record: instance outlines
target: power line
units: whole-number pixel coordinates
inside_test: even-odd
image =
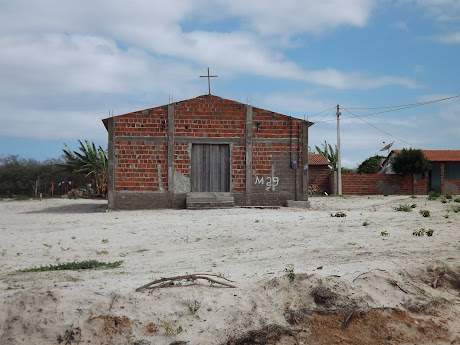
[[[385,131],[378,128],[372,124],[357,116],[351,112],[347,109],[345,108],[341,108],[343,109],[347,112],[354,116],[353,117],[357,118],[362,121],[374,128],[398,140],[407,144],[412,147],[414,147],[420,149],[420,148],[397,137]]]
[[[458,98],[460,97],[460,95],[457,95],[449,97],[433,100],[416,103],[399,105],[390,106],[372,107],[367,107],[369,108],[363,107],[342,107],[342,109],[363,110],[387,109],[390,108],[403,108],[408,107],[425,105],[448,100]]]
[[[330,111],[333,109],[335,109],[335,106],[334,106],[330,108],[317,113],[310,116],[309,116],[310,118],[321,114],[325,112]]]
[[[418,104],[416,105],[408,106],[395,109],[371,113],[366,114],[352,117],[342,118],[343,119],[351,119],[356,117],[358,118],[375,115],[379,114],[392,112],[420,106],[424,105],[426,104]],[[325,122],[336,121],[334,120],[324,120],[322,121],[318,121],[315,123],[321,122]],[[433,103],[434,103],[434,101],[430,102]],[[425,103],[428,104],[430,103]],[[346,108],[349,109],[351,108]]]
[[[326,117],[332,113],[335,108],[334,106],[332,109],[331,108],[327,114],[326,112],[326,116],[325,114],[319,121],[316,122],[321,122],[321,120],[322,120]]]

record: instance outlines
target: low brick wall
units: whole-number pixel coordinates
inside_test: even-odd
[[[390,174],[342,174],[342,195],[366,195],[389,194],[411,194],[412,192],[411,176],[402,176]],[[428,178],[416,180],[415,189],[415,195],[424,195],[428,193]],[[334,175],[330,174],[330,185],[333,186]]]
[[[331,190],[329,186],[329,176],[330,174],[328,166],[313,166],[315,165],[311,166],[310,165],[309,184],[311,186],[315,187],[317,188],[314,188],[319,190],[319,194],[323,194],[324,192],[331,193]]]
[[[458,179],[445,179],[444,182],[444,193],[448,193],[454,195],[459,195],[460,193],[460,180]]]

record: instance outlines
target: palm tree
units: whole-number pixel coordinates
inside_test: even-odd
[[[96,193],[105,196],[108,180],[108,162],[104,151],[100,145],[97,149],[93,141],[91,144],[87,139],[84,144],[79,139],[80,146],[79,148],[80,152],[71,150],[65,143],[67,149],[63,149],[65,164],[62,165],[74,173],[83,173],[87,177],[91,178],[93,185],[95,188]]]
[[[335,151],[332,146],[325,141],[322,145],[323,146],[323,150],[317,146],[315,146],[316,150],[320,154],[330,162],[330,167],[333,171],[337,171],[338,157],[338,149],[336,144],[335,147]]]

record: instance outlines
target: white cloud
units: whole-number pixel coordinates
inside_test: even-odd
[[[213,65],[232,73],[248,73],[265,77],[295,80],[342,89],[357,88],[376,88],[388,85],[396,85],[412,88],[419,86],[410,79],[391,76],[373,76],[358,72],[342,72],[332,68],[316,70],[305,70],[285,57],[271,40],[262,39],[258,33],[282,36],[305,32],[319,32],[343,25],[363,26],[368,19],[373,6],[371,0],[352,0],[345,3],[339,0],[311,1],[254,1],[250,2],[236,1],[221,1],[205,5],[203,0],[185,2],[174,0],[166,5],[159,1],[146,2],[139,0],[127,4],[121,1],[94,1],[89,5],[51,0],[31,3],[18,0],[7,8],[0,17],[0,32],[4,33],[2,45],[7,49],[18,40],[17,35],[28,35],[32,32],[42,32],[46,37],[39,42],[24,42],[32,47],[21,47],[23,53],[38,59],[36,65],[45,64],[43,69],[54,64],[58,67],[69,68],[75,61],[77,66],[94,64],[100,72],[99,80],[93,80],[93,88],[103,87],[110,79],[104,74],[109,71],[114,72],[113,66],[123,59],[125,68],[119,73],[134,74],[149,67],[142,54],[152,54],[175,59],[181,59],[202,65]],[[239,16],[250,22],[249,26],[255,28],[256,32],[234,30],[230,32],[212,32],[196,30],[184,32],[181,25],[184,20],[208,15],[215,6],[222,9],[221,17]],[[48,48],[54,51],[58,50],[63,53],[55,57],[43,52]],[[118,45],[129,48],[126,52],[119,50]],[[70,35],[69,40],[62,36],[64,31]],[[69,66],[59,65],[65,60]],[[78,77],[81,71],[75,70]],[[77,85],[82,82],[76,78]],[[103,56],[104,64],[99,61]]]
[[[99,136],[105,131],[99,120],[112,107],[116,113],[167,103],[167,95],[172,92],[176,100],[196,96],[198,90],[206,91],[198,77],[203,71],[203,66],[213,66],[216,73],[230,77],[243,74],[271,79],[297,81],[303,89],[306,83],[340,89],[372,89],[390,85],[412,88],[420,87],[415,81],[400,76],[378,75],[361,71],[344,72],[329,66],[316,69],[304,68],[287,57],[284,49],[302,33],[319,35],[344,26],[362,27],[367,24],[374,8],[374,0],[339,0],[241,1],[170,0],[166,3],[160,0],[142,1],[101,0],[72,2],[57,0],[29,1],[17,0],[2,2],[0,14],[0,80],[0,117],[2,125],[0,134],[44,138],[51,134],[63,137]],[[290,103],[281,95],[264,96],[264,104],[282,107],[287,111],[320,111],[330,105],[310,95],[292,98]],[[226,30],[206,31],[196,24],[205,21],[212,22],[215,18],[237,22]]]
[[[460,32],[455,32],[443,35],[442,35],[435,37],[435,39],[443,43],[450,44],[460,44]]]
[[[434,17],[437,21],[444,22],[448,22],[457,21],[460,17],[460,2],[457,0],[402,0],[402,2],[416,3],[420,6],[425,8],[430,16]]]
[[[374,2],[370,0],[349,0],[345,2],[341,0],[322,0],[324,1],[306,0],[266,1],[262,0],[247,1],[242,0],[219,1],[231,14],[243,17],[248,21],[251,26],[264,35],[286,35],[295,34],[303,32],[318,33],[341,26],[346,25],[361,27],[366,24],[374,7]]]

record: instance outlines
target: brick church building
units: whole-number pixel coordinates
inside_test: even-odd
[[[267,206],[284,205],[288,202],[308,207],[308,128],[314,123],[212,95],[203,95],[195,98],[103,119],[103,123],[108,131],[108,156],[109,166],[108,209],[196,208],[210,206]]]

